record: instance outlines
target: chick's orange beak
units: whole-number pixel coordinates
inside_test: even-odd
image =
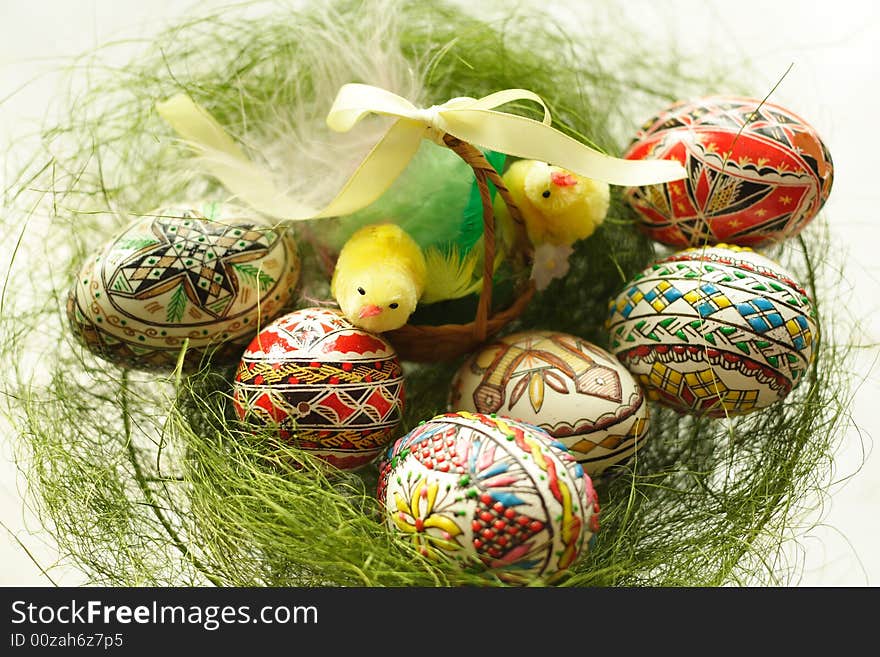
[[[383,311],[379,306],[371,304],[367,304],[360,309],[358,316],[361,319],[372,317],[379,315]]]

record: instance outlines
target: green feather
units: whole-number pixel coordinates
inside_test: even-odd
[[[465,252],[469,251],[483,234],[483,213],[482,200],[476,180],[475,178],[472,183],[467,205],[465,208],[460,233],[456,241],[457,246]],[[497,172],[501,173],[505,164],[506,154],[485,150],[484,154],[489,162]],[[494,200],[497,188],[489,181],[490,196]]]
[[[336,220],[332,228],[322,224],[323,238],[331,249],[338,250],[356,230],[368,224],[391,221],[401,226],[422,248],[435,247],[445,248],[454,245],[463,253],[468,252],[482,235],[482,204],[472,169],[452,151],[425,140],[404,172],[380,198],[368,207]],[[504,154],[487,152],[487,158],[498,171],[504,162]],[[489,188],[494,196],[494,185]]]

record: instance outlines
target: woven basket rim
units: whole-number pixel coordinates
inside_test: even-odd
[[[526,236],[523,219],[520,211],[501,177],[501,172],[497,171],[478,148],[447,133],[443,138],[443,143],[473,169],[483,205],[483,228],[484,262],[482,278],[483,283],[474,321],[459,324],[425,325],[406,324],[400,328],[385,334],[406,359],[426,361],[436,361],[466,352],[483,342],[523,312],[535,293],[534,281],[529,280],[519,288],[517,298],[506,309],[493,313],[491,309],[495,254],[495,216],[493,202],[488,184],[492,183],[509,211],[517,236],[512,248],[514,256],[522,256],[528,259],[531,255],[531,245]],[[459,343],[441,345],[444,340]]]
[[[400,328],[383,334],[395,349],[402,360],[421,362],[434,362],[457,357],[469,352],[496,334],[511,322],[522,314],[530,302],[536,290],[534,282],[529,280],[513,303],[504,309],[493,314],[488,318],[485,338],[481,339],[475,333],[476,320],[466,323],[451,323],[439,325],[407,324]]]

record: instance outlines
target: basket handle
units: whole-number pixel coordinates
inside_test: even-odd
[[[523,218],[501,176],[487,160],[478,148],[447,133],[443,137],[443,142],[473,169],[482,202],[483,212],[484,256],[482,285],[473,330],[474,338],[480,342],[485,341],[488,333],[488,322],[491,311],[495,252],[495,220],[492,200],[489,190],[487,180],[492,182],[505,203],[514,222],[517,233],[517,242],[514,246],[515,250],[519,250],[525,237],[525,227]]]

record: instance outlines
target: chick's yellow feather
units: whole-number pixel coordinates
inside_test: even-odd
[[[429,247],[424,252],[429,274],[421,301],[425,303],[434,303],[440,301],[459,298],[480,292],[482,288],[484,242],[482,236],[472,249],[464,253],[454,245],[445,249]],[[505,255],[504,249],[497,249],[493,265],[493,271],[497,270]]]

